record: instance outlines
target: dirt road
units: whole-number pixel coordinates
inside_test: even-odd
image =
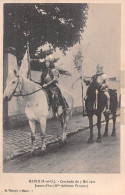
[[[66,143],[63,147],[59,147],[59,145],[58,144],[53,146],[51,145],[48,151],[45,155],[35,155],[35,156],[31,158],[27,157],[20,157],[13,160],[7,161],[9,162],[4,162],[4,172],[10,172],[15,173],[13,172],[30,173],[85,173],[119,173],[120,171],[120,126],[118,121],[116,125],[117,132],[117,136],[115,137],[111,137],[112,125],[110,122],[109,127],[109,136],[105,138],[102,138],[102,142],[100,143],[96,143],[97,133],[97,129],[98,128],[94,127],[94,143],[90,144],[86,143],[89,136],[89,129],[78,133],[68,138]],[[104,131],[104,124],[102,124],[102,134]],[[119,120],[118,116],[117,121]]]

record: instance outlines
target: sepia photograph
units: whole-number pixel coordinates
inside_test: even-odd
[[[2,114],[1,121],[1,147],[0,152],[1,158],[0,173],[1,177],[0,194],[16,194],[20,193],[35,194],[70,194],[74,195],[85,194],[113,195],[117,194],[124,195],[124,188],[123,181],[125,169],[124,164],[125,156],[123,151],[124,147],[124,139],[125,135],[124,130],[125,120],[124,103],[125,87],[124,83],[125,67],[124,51],[125,45],[123,22],[125,5],[122,1],[118,0],[116,2],[106,1],[59,1],[8,1],[3,0],[0,4],[1,45],[0,57],[1,59],[1,110]]]
[[[121,11],[121,4],[67,3],[13,3],[4,3],[4,31],[3,54],[3,87],[4,91],[3,98],[3,172],[8,173],[85,173],[120,173],[120,71]]]

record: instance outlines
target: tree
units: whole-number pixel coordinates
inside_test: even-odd
[[[60,3],[60,4],[55,3],[29,4],[24,4],[21,3],[17,4],[4,4],[4,46],[12,46],[16,48],[16,53],[18,64],[23,57],[26,49],[25,47],[28,40],[30,44],[30,50],[31,58],[36,58],[35,56],[37,48],[47,43],[51,44],[53,49],[57,48],[57,47],[64,51],[71,47],[78,42],[80,38],[86,24],[87,17],[88,11],[88,4],[64,4]]]

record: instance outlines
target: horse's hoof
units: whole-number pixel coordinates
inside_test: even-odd
[[[64,145],[68,142],[67,141],[65,138],[63,141],[62,139],[60,143],[63,145]]]
[[[66,143],[66,139],[65,139],[61,141],[64,145]]]
[[[42,146],[44,147],[41,147],[41,152],[44,152],[46,150],[46,146]]]
[[[93,143],[93,138],[89,138],[87,142],[88,143]]]
[[[108,135],[107,131],[106,133],[103,134],[103,137],[107,137]]]
[[[101,143],[101,138],[97,138],[96,142],[99,143]]]
[[[114,132],[112,132],[111,136],[116,136],[116,133]]]

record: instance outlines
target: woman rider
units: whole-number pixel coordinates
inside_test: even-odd
[[[66,113],[67,109],[67,105],[65,100],[62,96],[62,94],[58,86],[57,85],[57,84],[59,80],[59,72],[55,67],[54,63],[52,62],[50,58],[49,57],[46,61],[45,59],[45,68],[41,76],[41,83],[42,87],[46,89],[49,92],[50,96],[51,104],[54,105],[53,110],[56,116],[58,116],[58,109],[59,105],[61,105],[64,113]],[[55,98],[56,100],[54,103]]]

